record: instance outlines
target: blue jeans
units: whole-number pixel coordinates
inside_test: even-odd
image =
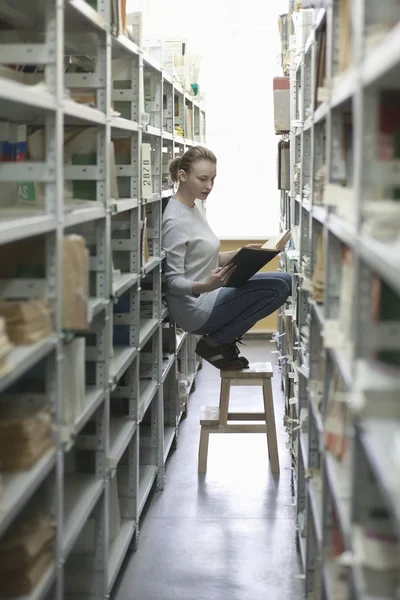
[[[274,312],[282,306],[291,293],[292,280],[290,274],[282,272],[258,273],[251,278],[240,288],[226,287],[220,289],[213,310],[206,323],[193,333],[210,336],[213,340],[219,343],[230,343],[239,338],[260,320]]]

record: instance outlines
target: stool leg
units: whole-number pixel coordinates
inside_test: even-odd
[[[269,456],[271,464],[272,473],[279,473],[280,469],[279,464],[279,458],[277,445],[276,428],[273,401],[271,381],[272,380],[268,379],[263,382],[263,395],[267,429],[267,437]]]
[[[207,469],[208,450],[209,442],[209,431],[207,427],[203,426],[201,428],[199,449],[198,464],[198,473],[205,473]]]
[[[220,398],[219,407],[220,411],[219,420],[219,425],[225,425],[227,424],[229,409],[230,385],[230,379],[222,377],[221,380]]]

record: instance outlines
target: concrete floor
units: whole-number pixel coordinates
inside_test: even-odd
[[[204,362],[203,368],[198,374],[196,390],[191,394],[188,416],[181,422],[178,448],[170,456],[167,465],[165,490],[153,496],[142,522],[138,551],[127,558],[113,596],[117,600],[300,600],[303,596],[303,583],[295,541],[295,514],[290,483],[290,460],[286,445],[287,438],[282,424],[283,402],[278,371],[273,380],[273,386],[281,470],[280,477],[273,476],[269,468],[267,444],[264,434],[221,435],[210,436],[208,469],[206,475],[197,476],[197,462],[200,406],[204,404],[218,404],[220,377],[218,370]],[[261,389],[245,387],[232,389],[230,406],[234,409],[247,408],[262,410]],[[269,353],[275,347],[268,341],[248,340],[241,352],[252,361],[274,360],[275,355]]]

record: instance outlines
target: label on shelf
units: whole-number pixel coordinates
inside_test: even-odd
[[[142,199],[152,199],[153,197],[152,175],[151,164],[151,145],[145,142],[142,146],[142,153],[141,172],[142,178]]]

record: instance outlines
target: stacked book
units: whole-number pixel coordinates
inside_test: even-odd
[[[36,513],[12,525],[0,541],[0,594],[10,596],[29,595],[37,585],[51,564],[53,557],[53,551],[52,547],[55,531],[53,523],[49,515]]]
[[[10,361],[10,354],[13,347],[8,336],[6,329],[6,322],[4,318],[0,316],[0,378],[6,375],[12,370],[12,365]]]
[[[314,179],[313,204],[317,205],[324,205],[324,193],[326,174],[326,165],[317,170]]]
[[[324,303],[325,272],[324,257],[323,236],[321,234],[318,240],[316,254],[316,258],[312,280],[312,298],[318,303]]]
[[[0,301],[0,313],[6,322],[7,333],[12,343],[20,345],[36,343],[42,339],[48,337],[52,331],[50,311],[45,299],[36,299],[38,300],[16,301]]]
[[[36,395],[21,394],[16,396],[3,397],[0,406],[0,463],[2,471],[12,471],[23,470],[31,468],[43,454],[53,446],[51,431],[51,418],[49,409],[44,404],[42,395]]]

